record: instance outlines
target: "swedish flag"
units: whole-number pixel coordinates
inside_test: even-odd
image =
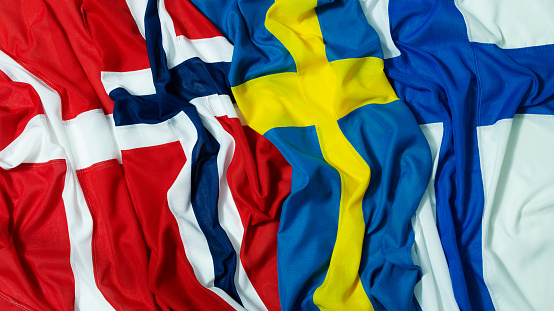
[[[336,0],[240,1],[226,4],[225,10],[209,1],[199,1],[195,3],[228,37],[235,47],[230,76],[233,94],[248,125],[272,141],[293,167],[291,194],[283,205],[278,240],[278,267],[280,297],[282,309],[335,310],[408,310],[417,308],[412,294],[419,273],[410,256],[413,238],[410,222],[428,182],[431,168],[429,147],[412,114],[403,102],[398,99],[383,72],[383,58],[378,35],[368,23],[358,1]]]

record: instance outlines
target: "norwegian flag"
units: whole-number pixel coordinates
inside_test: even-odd
[[[290,191],[291,168],[280,153],[267,139],[241,124],[230,98],[226,80],[233,47],[188,1],[112,1],[109,7],[100,1],[32,1],[4,2],[0,15],[0,196],[0,305],[3,310],[156,310],[280,309],[277,286],[276,240],[281,204]]]

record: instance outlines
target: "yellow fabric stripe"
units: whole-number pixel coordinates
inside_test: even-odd
[[[270,129],[278,127],[288,127],[290,126],[301,127],[315,125],[308,106],[304,104],[303,95],[299,85],[296,73],[286,72],[258,78],[249,81],[232,88],[233,93],[242,114],[247,125],[262,135]]]
[[[344,117],[354,110],[368,104],[383,104],[398,100],[398,99],[387,78],[384,72],[384,63],[382,59],[371,57],[363,57],[365,58],[344,59],[331,62],[330,65],[337,77],[337,87],[338,92],[336,96],[335,107],[337,114],[337,119]]]
[[[339,79],[350,73],[345,66],[338,64],[334,68],[328,63],[325,52],[325,48],[315,9],[318,0],[276,0],[275,4],[268,10],[266,17],[266,28],[277,37],[290,52],[295,60],[300,88],[303,93],[305,102],[312,112],[323,156],[327,162],[339,172],[342,186],[337,236],[328,271],[323,284],[314,291],[314,303],[322,310],[374,310],[364,290],[358,274],[365,228],[362,209],[362,199],[369,184],[370,168],[347,140],[338,126],[337,119],[350,108],[343,105],[359,106],[360,102],[355,102],[358,95],[350,86],[346,86],[349,101],[344,102],[342,89],[344,81]],[[355,80],[356,70],[349,78]],[[342,74],[335,76],[335,71]]]

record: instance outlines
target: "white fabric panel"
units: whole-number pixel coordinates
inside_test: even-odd
[[[189,39],[184,36],[180,35],[177,39],[178,46],[183,56],[184,60],[189,59],[194,57],[198,57],[207,63],[224,62],[231,62],[233,51],[233,45],[224,37],[220,36],[202,39]]]
[[[214,94],[209,96],[194,98],[196,99],[191,100],[191,104],[196,105],[194,106],[202,108],[205,106],[209,110],[202,110],[204,114],[198,113],[202,116],[208,116],[221,117],[226,116],[230,118],[237,118],[237,112],[234,107],[228,95],[222,95]]]
[[[244,309],[226,293],[220,289],[214,286],[215,277],[213,263],[207,240],[203,234],[195,216],[191,201],[191,161],[186,161],[184,166],[173,184],[169,190],[167,195],[169,207],[177,222],[187,258],[189,261],[200,284],[213,291],[233,307],[238,310]],[[169,124],[173,129],[179,138],[187,159],[191,159],[194,146],[197,140],[197,134],[193,122],[182,112],[169,120]]]
[[[136,96],[156,94],[151,68],[148,68],[140,70],[124,72],[109,72],[105,71],[101,72],[101,80],[107,94],[110,94],[111,91],[117,88],[124,88],[132,95],[138,95]]]
[[[113,114],[108,114],[110,115],[105,115],[105,119],[107,123],[109,129],[109,133],[111,136],[111,140],[113,143],[115,149],[116,157],[116,158],[120,164],[122,163],[122,159],[121,148],[117,140],[116,134],[116,129],[115,122],[113,116]]]
[[[199,57],[205,62],[209,63],[216,62],[231,62],[233,47],[223,36],[217,37],[191,40],[182,36],[177,37],[175,30],[173,21],[166,9],[164,0],[159,0],[158,5],[159,16],[162,30],[162,45],[166,53],[168,69],[170,69],[193,57]]]
[[[390,31],[389,17],[388,10],[389,0],[359,0],[366,18],[369,23],[375,30],[379,36],[383,54],[385,59],[392,58],[400,55],[401,53],[395,45],[392,39]]]
[[[242,222],[227,182],[227,171],[233,157],[235,148],[235,142],[233,138],[221,125],[214,116],[219,116],[226,111],[234,113],[233,106],[228,96],[211,95],[211,96],[194,99],[191,103],[195,105],[205,127],[216,139],[220,145],[220,148],[217,159],[219,179],[220,179],[218,209],[219,223],[227,234],[232,244],[237,255],[237,268],[235,272],[235,284],[238,293],[244,306],[247,310],[267,310],[267,309],[251,283],[242,265],[240,258],[240,253],[244,231],[242,226]],[[210,109],[215,108],[217,112]]]
[[[166,9],[164,0],[158,0],[158,14],[160,19],[162,36],[162,45],[164,50],[166,54],[168,68],[170,69],[176,66],[186,60],[184,56],[179,50],[179,45],[177,41],[177,37],[172,19]]]
[[[414,293],[418,302],[423,310],[431,310],[450,311],[459,310],[458,306],[455,300],[450,276],[446,259],[438,233],[436,225],[436,204],[434,184],[443,132],[443,127],[442,123],[423,124],[420,127],[428,142],[431,150],[433,161],[433,171],[426,191],[423,196],[415,215],[412,219],[412,224],[415,235],[415,242],[412,251],[412,256],[415,264],[419,265],[422,270],[422,278],[416,285]]]
[[[495,44],[499,47],[508,49],[529,47],[550,44],[554,44],[554,1],[548,0],[528,0],[524,1],[518,0],[455,0],[456,5],[464,17],[466,23],[469,40],[474,42],[489,43]]]
[[[65,154],[63,150],[60,146],[53,143],[49,127],[48,126],[45,115],[40,114],[34,117],[29,121],[24,130],[14,141],[0,152],[0,167],[6,170],[14,168],[23,163],[42,163],[57,159],[65,159]]]
[[[63,121],[75,162],[75,167],[77,170],[89,167],[96,163],[104,161],[118,158],[112,134],[105,115],[101,109],[84,112],[80,114],[74,119]]]
[[[552,157],[554,153],[554,116],[542,115],[517,115],[512,119],[499,120],[495,125],[478,127],[478,139],[485,200],[482,225],[483,271],[485,281],[496,310],[551,310],[554,305],[554,284],[551,279],[554,274],[553,260],[554,256],[554,236],[551,231],[554,224],[554,161]]]
[[[45,143],[46,147],[55,149],[59,148],[63,150],[64,156],[67,162],[67,170],[64,189],[62,195],[66,214],[71,250],[70,260],[75,280],[75,309],[80,310],[88,309],[97,310],[114,310],[105,299],[97,287],[94,278],[93,264],[91,246],[91,241],[93,222],[82,191],[78,182],[75,170],[75,162],[71,152],[70,143],[61,115],[61,100],[58,94],[43,82],[27,71],[8,56],[0,51],[0,69],[14,81],[27,83],[31,85],[40,97],[51,134],[50,140],[51,144]],[[62,152],[57,150],[45,152],[49,154]]]
[[[161,145],[177,141],[179,141],[179,137],[175,132],[170,123],[174,121],[169,120],[155,124],[137,124],[121,126],[114,126],[114,131],[116,139],[116,144],[120,150],[127,150]]]

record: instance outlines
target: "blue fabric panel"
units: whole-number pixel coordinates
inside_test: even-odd
[[[116,88],[110,92],[109,96],[114,102],[113,118],[116,126],[120,126],[144,123],[145,124],[156,124],[172,118],[181,111],[193,109],[196,110],[192,105],[181,100],[166,101],[163,97],[156,95],[138,96],[132,95],[126,90],[122,88]]]
[[[280,302],[283,310],[318,310],[313,301],[313,293],[323,282],[327,272],[337,233],[341,190],[341,181],[339,173],[324,160],[320,147],[315,127],[311,126],[303,128],[288,127],[271,129],[264,136],[270,140],[281,152],[292,167],[292,173],[291,194],[285,201],[282,208],[278,237],[278,271]]]
[[[274,1],[269,0],[247,1],[227,1],[223,4],[217,0],[190,0],[234,45],[234,52],[230,70],[230,85],[234,87],[252,79],[271,74],[285,72],[296,72],[296,65],[290,53],[277,38],[265,28],[265,19],[267,11]]]
[[[423,78],[417,71],[413,70],[409,63],[405,61],[404,56],[400,56],[384,60],[385,68],[385,72],[391,84],[398,96],[406,102],[419,124],[425,124],[443,122],[447,119],[449,119],[449,115],[443,104],[446,99],[446,95],[443,89],[431,80]]]
[[[480,79],[482,84],[487,86],[482,88],[480,111],[478,125],[491,125],[501,119],[511,118],[517,113],[544,114],[554,115],[554,63],[552,59],[554,52],[554,45],[550,45],[515,49],[501,49],[492,44],[474,43]]]
[[[170,70],[172,81],[180,96],[187,101],[200,97],[216,94],[225,95],[231,93],[227,80],[227,76],[230,69],[230,63],[226,62],[208,63],[203,62],[200,58],[194,57],[183,62]]]
[[[363,12],[359,1],[333,0],[318,0],[318,5],[316,11],[325,45],[326,55],[329,62],[342,59],[353,58],[358,58],[370,56],[383,59],[383,55],[378,34],[376,32],[368,22]],[[340,18],[340,16],[348,16],[348,18]]]
[[[411,249],[414,242],[414,235],[411,225],[411,219],[419,206],[420,200],[427,187],[432,169],[431,155],[428,144],[415,119],[404,102],[399,100],[386,104],[371,104],[358,108],[340,120],[339,125],[345,136],[371,168],[370,184],[363,199],[363,209],[366,226],[360,270],[360,277],[363,285],[371,300],[375,310],[417,310],[417,304],[413,298],[414,287],[420,276],[420,268],[414,265],[411,256]],[[390,295],[390,289],[394,289],[394,295]]]

